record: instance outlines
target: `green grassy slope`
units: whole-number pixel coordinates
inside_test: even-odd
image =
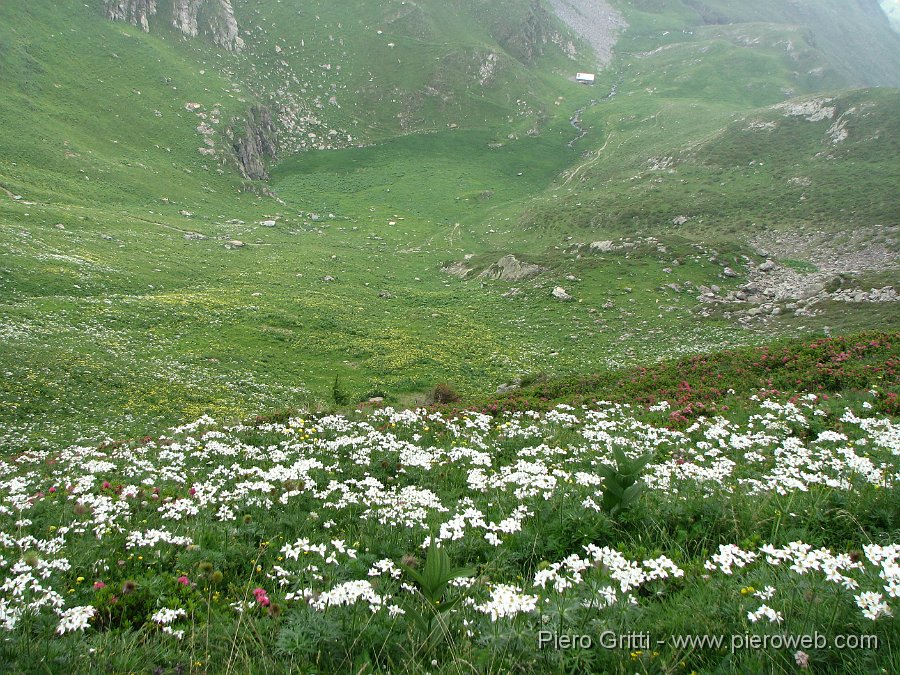
[[[260,95],[277,108],[295,99],[313,99],[313,105],[301,101],[299,106],[324,123],[321,128],[340,129],[357,139],[370,140],[413,131],[446,128],[447,124],[484,126],[520,114],[518,101],[527,100],[531,106],[528,114],[539,118],[559,91],[559,82],[548,81],[553,72],[574,70],[575,66],[552,41],[562,39],[551,17],[526,3],[507,0],[488,5],[470,1],[449,3],[427,0],[423,2],[355,2],[352,8],[329,2],[267,4],[259,9],[254,2],[237,4],[238,19],[250,33],[247,50],[251,63],[244,64]]]
[[[887,414],[897,414],[899,403],[900,373],[896,370],[900,364],[896,333],[870,332],[808,341],[792,338],[780,339],[760,347],[749,347],[688,357],[575,377],[554,379],[534,378],[509,393],[467,401],[465,407],[461,404],[437,405],[437,409],[447,412],[469,409],[495,415],[508,411],[549,410],[561,403],[576,405],[600,399],[613,402],[649,407],[664,399],[671,404],[670,423],[674,426],[685,425],[698,416],[720,413],[746,406],[756,397],[809,394],[853,398],[866,395],[868,390],[879,391],[878,411]]]
[[[754,322],[704,300],[740,290],[768,256],[801,275],[821,273],[800,245],[814,234],[834,251],[868,243],[846,265],[885,259],[884,268],[827,279],[841,287],[897,287],[899,89],[898,42],[872,0],[635,0],[616,2],[629,21],[614,60],[591,89],[569,79],[593,60],[584,46],[573,60],[562,49],[572,37],[541,3],[522,0],[232,0],[247,48],[237,55],[179,34],[160,13],[148,32],[103,18],[103,0],[0,2],[0,466],[4,467],[0,567],[18,592],[0,599],[4,622],[17,621],[17,607],[38,609],[0,642],[0,671],[297,671],[484,671],[761,672],[799,668],[794,650],[539,650],[534,635],[550,626],[569,635],[603,623],[664,638],[676,634],[879,637],[882,650],[808,650],[815,672],[894,672],[899,660],[892,617],[864,618],[857,592],[886,590],[877,550],[864,546],[897,542],[896,451],[900,317],[895,303],[825,300],[805,315],[788,309]],[[452,649],[422,634],[416,611],[432,612],[385,574],[368,574],[377,559],[422,561],[421,539],[456,510],[468,535],[446,542],[453,564],[477,567],[469,597],[484,601],[505,582],[542,598],[542,615],[498,621],[450,595]],[[279,128],[280,148],[268,182],[241,180],[230,148],[254,106],[268,106]],[[357,604],[318,613],[278,583],[285,571],[316,595],[345,580],[369,580],[407,609],[400,617]],[[611,447],[653,454],[644,494],[619,515],[607,503]],[[802,566],[767,564],[760,546],[800,541],[816,546],[819,568],[835,554],[860,588],[841,587]],[[557,594],[534,577],[593,543],[617,547],[611,564],[584,562],[585,585]],[[633,602],[596,606],[615,566],[656,569],[667,555],[685,576],[635,585]],[[89,629],[59,636],[51,606],[38,607],[39,584],[58,593],[66,607],[97,607]],[[424,405],[439,382],[449,382],[466,403],[424,412],[370,411],[375,395],[396,408]],[[503,282],[478,275],[509,253],[542,269],[535,278]],[[730,545],[760,553],[756,564],[719,573],[704,562]],[[769,585],[785,622],[751,624]],[[335,548],[334,568],[290,543],[302,537]],[[183,642],[161,631],[161,608],[185,608],[171,628],[187,631]],[[192,537],[190,547],[152,543],[170,533]],[[462,280],[445,272],[448,263],[472,268]],[[204,416],[216,418],[182,430],[161,431]]]
[[[530,373],[573,374],[671,355],[767,340],[771,331],[897,325],[886,307],[840,307],[842,318],[780,323],[761,332],[745,331],[723,316],[696,317],[698,287],[715,284],[734,289],[742,280],[722,278],[723,263],[742,269],[748,236],[768,227],[887,225],[896,220],[896,90],[834,94],[835,119],[810,122],[771,107],[792,96],[845,86],[847,78],[799,27],[778,24],[704,25],[685,4],[632,6],[618,59],[592,89],[568,81],[577,65],[558,49],[562,26],[525,3],[359,2],[351,14],[332,3],[233,3],[248,46],[236,56],[155,21],[150,32],[103,20],[99,2],[39,2],[0,5],[0,185],[0,278],[0,446],[144,433],[209,412],[223,419],[329,399],[335,373],[356,400],[386,393],[400,403],[420,402],[436,380],[450,380],[468,396]],[[226,159],[224,129],[256,103],[268,104],[283,125],[281,157],[267,186],[243,182]],[[510,252],[547,269],[539,278],[519,283],[482,281],[476,273]],[[469,257],[478,270],[464,282],[440,272],[442,265]],[[576,245],[622,237],[622,248],[601,254]],[[847,138],[834,146],[828,131],[843,113]],[[204,155],[201,122],[209,126],[218,155]],[[561,304],[550,295],[563,285],[577,300]],[[568,120],[579,110],[585,137]],[[679,230],[670,224],[677,214],[691,217]]]
[[[635,3],[622,6],[632,25],[622,38],[617,66],[622,81],[616,96],[585,111],[584,120],[590,133],[577,144],[585,159],[543,204],[535,204],[523,222],[526,227],[545,228],[578,225],[606,232],[632,232],[637,229],[665,230],[678,215],[692,216],[704,225],[697,236],[724,229],[732,236],[752,234],[748,229],[757,226],[843,228],[847,225],[896,225],[897,201],[891,186],[900,179],[896,157],[898,92],[892,88],[845,91],[850,80],[832,65],[839,48],[823,49],[812,28],[772,23],[693,25],[697,18],[686,9]],[[830,100],[828,114],[813,121],[777,107],[793,96],[803,100],[815,93]],[[729,20],[759,18],[736,10],[727,16]],[[881,45],[895,56],[894,37]],[[785,19],[774,9],[765,16]],[[865,181],[864,190],[846,189]]]
[[[355,144],[423,128],[447,128],[447,124],[507,125],[529,130],[568,82],[551,82],[550,72],[564,59],[551,43],[537,42],[530,53],[513,44],[509,54],[499,45],[527,15],[503,3],[490,11],[479,5],[450,9],[436,2],[407,13],[401,4],[361,3],[349,22],[344,11],[325,2],[316,7],[235,4],[248,39],[244,55],[227,54],[201,39],[187,40],[162,21],[153,21],[149,35],[132,26],[103,20],[100,2],[38,2],[0,6],[0,123],[5,131],[0,139],[0,287],[3,299],[4,426],[15,444],[29,430],[53,436],[57,424],[69,429],[119,410],[123,431],[138,417],[151,425],[216,409],[225,414],[306,401],[309,381],[321,392],[330,372],[354,350],[332,344],[337,326],[349,339],[354,316],[334,322],[365,282],[354,283],[338,298],[307,288],[334,268],[328,261],[336,244],[333,238],[313,244],[299,231],[311,222],[295,212],[304,203],[319,210],[324,199],[298,199],[288,208],[243,188],[232,166],[197,152],[205,140],[196,127],[208,123],[221,150],[223,128],[255,102],[274,104],[279,97],[278,68],[300,74],[291,89],[313,111],[320,91],[338,95],[317,127],[351,127]],[[402,333],[369,354],[364,383],[376,372],[401,373],[414,338]],[[493,52],[499,65],[483,83],[472,72]],[[289,231],[262,229],[257,222],[280,213]],[[467,166],[456,163],[449,137],[443,168],[464,174]],[[399,119],[387,95],[424,120]],[[248,248],[228,253],[222,242],[235,237],[247,240]],[[381,165],[411,160],[416,141]],[[409,312],[422,305],[422,294],[404,301]],[[333,41],[327,33],[345,20],[348,27]],[[386,376],[416,382],[422,371]],[[543,178],[562,167],[563,161],[550,159]],[[443,288],[440,278],[432,278],[425,296]],[[414,237],[435,236],[435,231],[419,227]],[[423,266],[434,277],[439,257]],[[208,240],[184,239],[190,232],[201,232]],[[481,131],[479,145],[497,134]],[[371,252],[349,246],[351,257]],[[405,358],[389,367],[385,363],[401,353]],[[275,289],[257,301],[254,292]],[[435,90],[421,97],[426,82]],[[448,197],[447,214],[458,200]],[[482,332],[483,318],[470,330]],[[527,94],[532,105],[516,101]]]
[[[200,75],[201,68],[178,53],[166,39],[143,35],[133,27],[105,22],[80,3],[35,3],[5,3],[0,9],[0,50],[2,54],[0,121],[4,130],[0,143],[0,180],[9,190],[30,198],[89,205],[144,207],[166,196],[173,200],[203,200],[205,188],[220,190],[234,181],[221,179],[197,151],[200,144],[194,115],[185,110],[185,103],[196,100],[211,108],[221,99],[236,106],[225,92],[229,82],[212,70]]]
[[[527,224],[542,227],[563,223],[613,232],[632,231],[635,226],[652,231],[671,230],[673,218],[683,214],[707,229],[749,236],[763,227],[795,227],[808,225],[837,231],[849,226],[895,225],[898,219],[895,186],[900,180],[900,169],[896,161],[900,93],[896,90],[861,90],[803,99],[812,111],[819,101],[829,112],[827,118],[811,120],[802,107],[767,107],[736,114],[689,99],[640,94],[611,103],[596,115],[603,115],[605,148],[590,157],[574,179],[561,186],[563,205],[557,195],[544,207],[536,207]]]

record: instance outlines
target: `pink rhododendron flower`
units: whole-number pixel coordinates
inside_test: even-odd
[[[256,588],[253,592],[257,602],[264,607],[268,607],[271,603],[266,591],[262,588]]]

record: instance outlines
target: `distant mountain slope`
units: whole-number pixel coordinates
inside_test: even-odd
[[[238,0],[34,0],[0,5],[0,123],[0,157],[17,164],[0,166],[10,189],[29,184],[40,190],[115,201],[130,192],[147,193],[147,175],[165,196],[197,192],[238,178],[263,179],[272,163],[308,150],[351,147],[407,134],[459,127],[508,129],[503,135],[542,131],[569,93],[567,79],[591,63],[591,47],[599,58],[609,57],[610,26],[623,25],[608,3],[593,0],[403,1],[338,3],[315,0],[297,3]],[[836,0],[744,3],[731,0],[618,0],[612,4],[630,25],[616,49],[619,70],[633,55],[667,74],[653,86],[666,95],[757,107],[796,95],[860,84],[900,84],[900,42],[875,0],[848,3]],[[696,65],[693,50],[702,42],[716,56]],[[112,186],[89,182],[103,175],[116,176]]]
[[[655,31],[680,31],[704,26],[749,23],[764,23],[796,26],[802,29],[803,41],[823,54],[826,60],[845,80],[844,86],[900,86],[900,35],[893,31],[877,0],[756,0],[749,2],[738,0],[679,0],[662,2],[658,0],[618,0],[616,4],[628,19]]]
[[[896,226],[898,209],[896,185],[900,183],[900,165],[895,161],[900,151],[900,90],[871,89],[799,98],[739,114],[711,107],[705,109],[696,101],[646,94],[609,102],[600,110],[587,111],[585,122],[605,130],[603,145],[585,154],[586,159],[567,172],[551,192],[530,206],[522,222],[527,229],[574,231],[585,228],[599,238],[641,231],[676,231],[700,240],[723,235],[750,237],[766,228],[809,228],[837,233],[859,228]]]
[[[636,0],[616,3],[629,23],[618,44],[612,95],[583,111],[578,122],[584,133],[573,146],[582,156],[548,193],[530,205],[521,222],[529,231],[593,231],[598,239],[649,229],[666,231],[674,226],[700,240],[724,232],[748,237],[757,228],[822,228],[828,231],[897,225],[898,203],[894,186],[900,181],[897,148],[900,91],[887,87],[847,91],[858,79],[855,74],[870,68],[869,79],[884,84],[891,80],[883,65],[897,62],[900,46],[877,3],[742,3],[692,0],[668,3]],[[867,35],[871,43],[857,52],[825,39],[845,24],[856,41]]]

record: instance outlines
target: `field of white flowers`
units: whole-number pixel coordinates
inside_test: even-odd
[[[19,454],[0,460],[0,661],[15,671],[53,672],[98,667],[112,672],[327,671],[488,671],[579,670],[639,672],[735,671],[898,672],[900,645],[895,616],[900,608],[899,482],[900,422],[872,411],[877,392],[853,400],[806,395],[792,402],[756,398],[727,418],[701,417],[682,430],[669,429],[666,402],[645,409],[610,403],[490,416],[474,412],[451,416],[424,409],[291,418],[225,427],[206,417],[154,439]],[[641,479],[625,498],[617,482],[634,462]],[[684,636],[724,636],[724,644],[683,643]]]

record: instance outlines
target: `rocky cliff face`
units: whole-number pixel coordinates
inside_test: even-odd
[[[107,5],[107,17],[112,20],[125,21],[141,27],[145,32],[149,32],[149,18],[155,15],[157,11],[156,0],[108,0]]]
[[[192,37],[202,34],[208,35],[218,45],[231,51],[241,51],[244,45],[230,0],[173,0],[165,10],[172,25],[187,36]],[[150,18],[159,13],[157,0],[107,0],[106,13],[109,19],[128,22],[141,27],[147,33],[150,29]]]
[[[215,43],[227,49],[234,51],[239,51],[245,46],[239,35],[239,29],[230,0],[174,0],[173,5],[173,25],[187,35],[194,37],[202,32],[210,35]]]
[[[249,110],[245,119],[233,123],[226,131],[226,135],[231,143],[241,173],[246,179],[263,180],[269,178],[265,162],[275,160],[277,155],[277,131],[268,106],[255,106]]]

